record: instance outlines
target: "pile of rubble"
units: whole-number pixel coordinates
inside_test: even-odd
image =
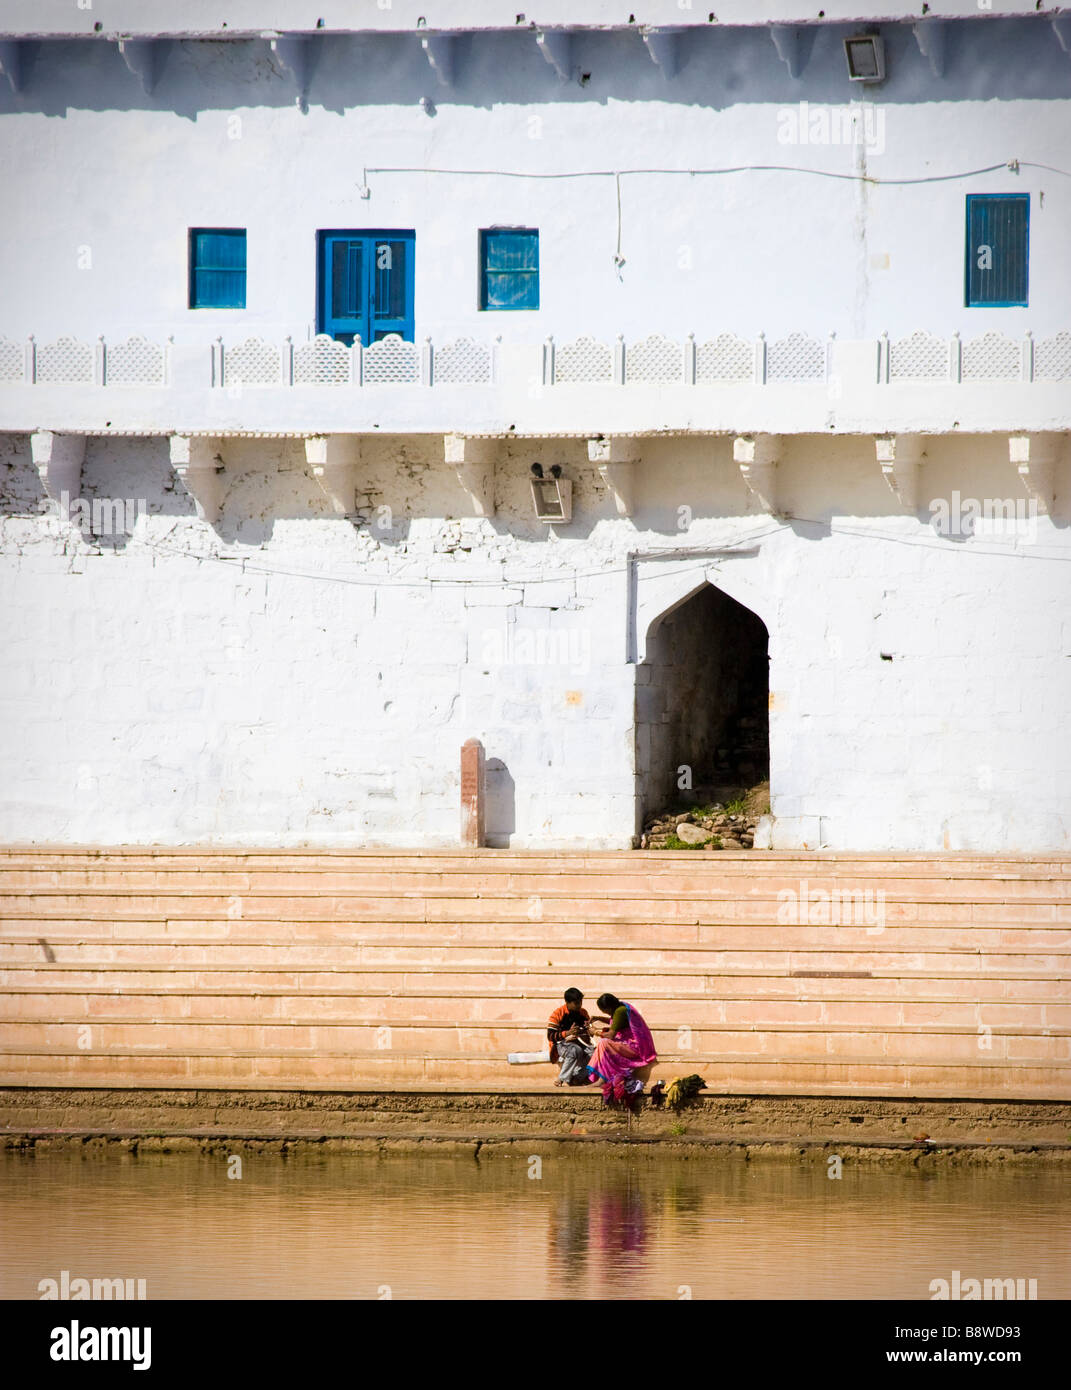
[[[759,810],[759,799],[750,795],[725,804],[721,803],[663,813],[647,818],[640,841],[640,849],[687,849],[728,850],[748,849],[753,848],[756,828],[762,814],[769,808],[764,804]]]

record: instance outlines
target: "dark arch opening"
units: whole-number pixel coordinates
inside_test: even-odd
[[[683,804],[723,801],[769,778],[769,633],[759,616],[711,585],[707,585],[657,623],[649,635],[646,658],[637,670],[636,713],[636,760],[639,830],[646,816]],[[691,788],[680,787],[682,766],[690,769]]]

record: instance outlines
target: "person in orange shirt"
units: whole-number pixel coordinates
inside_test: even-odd
[[[561,1065],[555,1085],[586,1084],[589,1080],[586,1067],[593,1048],[590,1037],[589,1026],[590,1015],[582,1008],[583,996],[579,989],[571,988],[564,993],[565,1004],[556,1008],[549,1018],[547,1032],[550,1060]]]

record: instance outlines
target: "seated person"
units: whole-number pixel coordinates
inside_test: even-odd
[[[560,1062],[560,1071],[554,1085],[582,1084],[588,1081],[586,1066],[592,1050],[589,1028],[589,1014],[582,1008],[583,996],[579,989],[571,988],[564,993],[565,1004],[557,1008],[550,1016],[547,1033],[551,1062]]]

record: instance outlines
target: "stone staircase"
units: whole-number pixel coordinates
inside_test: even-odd
[[[604,989],[636,1002],[652,1026],[661,1058],[654,1077],[699,1071],[714,1092],[1045,1099],[1071,1099],[1071,858],[784,853],[283,851],[8,849],[0,851],[0,1085],[524,1090],[551,1086],[550,1066],[509,1066],[505,1054],[543,1048],[545,1019],[569,984],[583,989],[590,1007]],[[872,894],[865,922],[829,894]]]

